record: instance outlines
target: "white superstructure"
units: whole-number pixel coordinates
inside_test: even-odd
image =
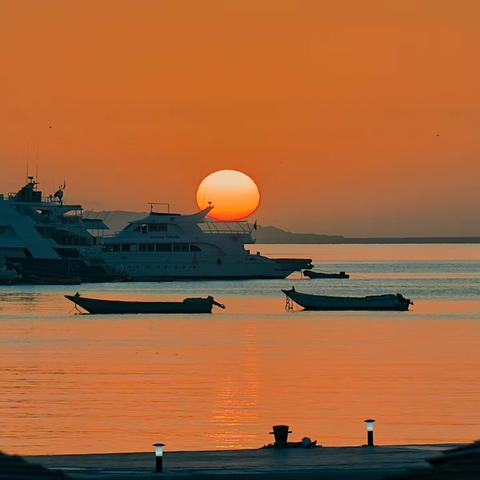
[[[81,205],[63,203],[63,194],[64,186],[59,188],[52,196],[42,197],[42,192],[38,191],[36,182],[33,177],[29,177],[27,183],[16,193],[0,196],[0,256],[4,257],[8,266],[21,274],[24,280],[41,281],[60,280],[74,277],[83,280],[96,280],[108,278],[107,272],[102,266],[102,247],[91,231],[99,231],[109,228],[100,220],[92,220],[84,218]]]
[[[115,268],[117,272],[134,280],[191,279],[236,279],[259,278],[284,278],[294,271],[311,267],[311,259],[270,259],[259,254],[252,254],[244,248],[244,244],[254,243],[252,236],[252,227],[246,222],[220,222],[208,220],[206,216],[213,207],[209,207],[192,215],[152,212],[144,218],[130,223],[118,234],[110,238],[105,238],[105,246],[104,259],[107,264]]]

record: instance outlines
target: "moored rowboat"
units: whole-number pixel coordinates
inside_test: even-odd
[[[211,295],[205,298],[187,298],[180,302],[121,301],[117,300],[107,300],[83,297],[78,292],[74,295],[65,295],[65,298],[92,314],[184,314],[211,313],[213,304],[221,308],[226,308],[223,304],[217,303]]]
[[[373,295],[362,297],[345,297],[331,296],[307,294],[298,292],[293,287],[289,290],[281,290],[286,296],[307,310],[387,310],[406,311],[413,302],[399,294]]]

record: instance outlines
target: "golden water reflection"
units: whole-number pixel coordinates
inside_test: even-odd
[[[238,352],[232,352],[234,356],[238,355],[238,368],[233,371],[226,371],[218,377],[218,385],[213,407],[210,417],[211,424],[215,428],[214,432],[208,435],[216,448],[239,448],[255,439],[255,434],[251,433],[252,426],[256,425],[258,418],[257,412],[258,394],[258,366],[257,333],[255,325],[246,324],[242,330]]]

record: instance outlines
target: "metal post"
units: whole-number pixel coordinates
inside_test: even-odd
[[[162,472],[163,470],[163,457],[161,456],[157,456],[156,459],[156,466],[155,471],[158,472]]]
[[[365,422],[367,430],[367,446],[374,446],[374,424],[375,420],[371,419],[366,419]]]
[[[163,470],[163,448],[165,445],[161,443],[156,443],[155,445],[154,443],[155,451],[155,471],[158,472],[162,472]]]

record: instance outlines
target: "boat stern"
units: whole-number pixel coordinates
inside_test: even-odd
[[[296,271],[301,271],[314,268],[314,266],[312,263],[312,259],[292,258],[271,258],[270,260],[274,261],[277,265],[278,269],[283,272],[285,277]]]
[[[400,308],[398,309],[406,311],[409,310],[410,305],[412,305],[414,304],[412,300],[403,296],[402,294],[398,293],[397,292],[396,297]]]

